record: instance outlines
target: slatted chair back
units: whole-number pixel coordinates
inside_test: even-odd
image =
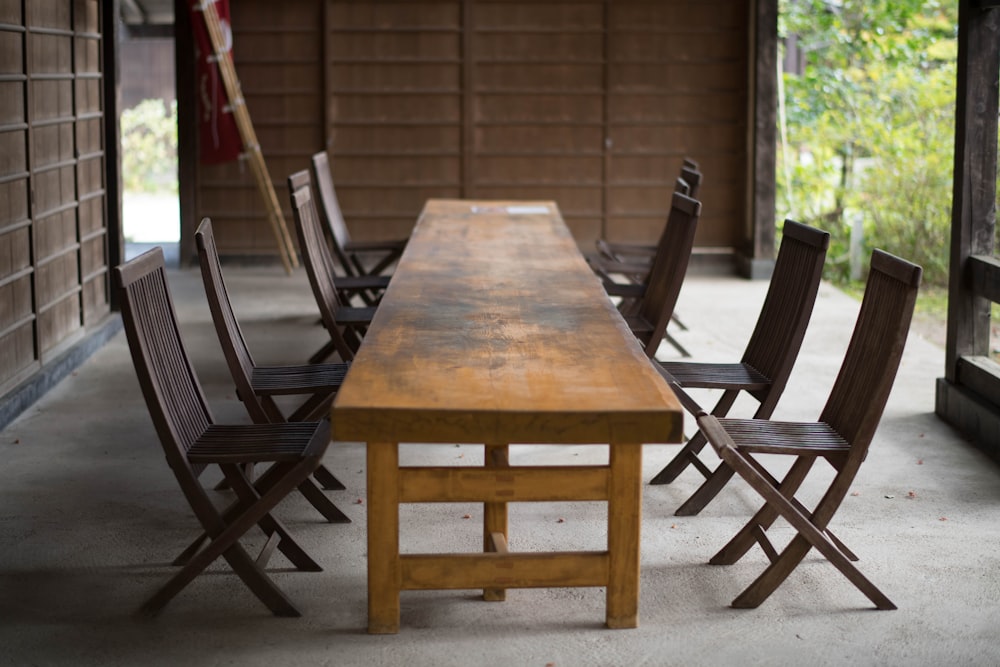
[[[203,392],[182,340],[167,282],[162,249],[157,246],[113,271],[121,296],[122,317],[134,365],[147,406],[168,461],[189,500],[204,498],[204,493],[196,478],[200,470],[194,470],[185,455],[198,438],[206,432],[213,419]]]
[[[748,390],[761,404],[755,417],[769,418],[786,385],[802,344],[816,299],[830,237],[827,232],[787,219],[783,227],[782,238],[767,292],[754,330],[748,342],[741,360],[770,380],[766,388]]]
[[[234,311],[223,276],[211,220],[204,217],[195,234],[202,276],[208,302],[217,334],[228,366],[236,387],[237,395],[244,404],[252,420],[257,423],[285,421],[280,414],[271,414],[275,407],[261,401],[255,392],[252,380],[255,364]]]
[[[693,198],[698,198],[700,187],[702,183],[703,175],[697,167],[693,167],[686,164],[682,166],[680,178],[687,184],[688,188],[686,194]]]
[[[356,347],[349,344],[337,322],[336,312],[342,306],[335,287],[335,273],[333,261],[328,247],[324,240],[318,215],[308,182],[309,176],[307,171],[300,171],[290,176],[288,181],[297,234],[309,280],[323,323],[329,334],[334,347],[343,361],[352,361]]]
[[[648,357],[652,358],[663,337],[677,301],[692,251],[701,205],[696,199],[674,192],[667,222],[650,269],[646,290],[636,310],[640,318],[652,325],[651,331],[638,334]]]
[[[851,444],[853,456],[858,457],[858,464],[863,460],[879,422],[897,373],[911,321],[922,272],[921,267],[877,249],[873,253],[865,291],[857,322],[841,368],[820,418]]]
[[[886,404],[901,361],[922,273],[920,266],[875,249],[858,318],[841,367],[826,404],[817,422],[775,422],[767,420],[720,419],[702,412],[697,417],[698,424],[728,468],[743,477],[765,500],[765,504],[748,522],[709,562],[718,565],[736,563],[755,543],[760,545],[772,564],[732,602],[735,607],[756,607],[775,591],[813,547],[818,550],[880,609],[896,609],[895,605],[851,563],[859,559],[829,529],[830,522],[846,496],[866,455]],[[811,511],[794,496],[818,459],[826,460],[837,472]],[[779,554],[765,532],[780,515],[798,532]],[[781,480],[774,477],[754,457],[758,454],[795,456]]]
[[[311,159],[313,176],[322,212],[327,222],[326,230],[329,234],[333,251],[338,261],[345,269],[347,275],[365,275],[363,268],[353,263],[345,250],[351,241],[351,236],[337,198],[327,153],[321,151],[314,154]]]

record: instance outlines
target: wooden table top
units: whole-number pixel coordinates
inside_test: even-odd
[[[682,437],[682,411],[674,395],[651,364],[584,259],[553,202],[509,202],[431,199],[426,205],[337,398],[332,413],[334,438],[341,441],[495,443],[642,443],[679,442]]]

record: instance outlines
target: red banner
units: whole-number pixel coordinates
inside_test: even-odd
[[[210,39],[201,8],[203,0],[190,0],[191,20],[195,42],[197,69],[196,73],[199,122],[200,161],[204,164],[219,164],[237,159],[242,149],[242,140],[230,105],[216,60],[216,55]],[[207,0],[212,3],[218,16],[225,42],[226,57],[231,57],[232,33],[230,22],[229,0]]]

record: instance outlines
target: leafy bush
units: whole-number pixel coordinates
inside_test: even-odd
[[[177,107],[175,101],[169,105],[158,99],[147,99],[133,107],[123,111],[120,119],[123,187],[128,192],[157,193],[177,193],[178,152],[177,147]]]
[[[872,248],[879,247],[923,265],[926,285],[947,284],[951,213],[955,99],[956,11],[953,3],[875,0],[846,0],[835,5],[817,0],[783,1],[783,30],[797,35],[809,50],[803,76],[785,75],[787,127],[779,155],[778,186],[779,220],[789,217],[826,229],[832,236],[826,277],[841,283],[850,280],[850,237],[859,219],[863,232],[861,264],[866,265]]]

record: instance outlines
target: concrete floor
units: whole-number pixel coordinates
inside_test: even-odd
[[[896,385],[868,460],[833,525],[836,533],[861,556],[860,569],[898,604],[898,611],[879,612],[831,566],[813,553],[758,610],[733,610],[728,604],[766,565],[758,550],[728,568],[706,564],[758,505],[753,493],[737,479],[699,517],[677,518],[671,513],[699,483],[689,471],[671,486],[644,486],[640,628],[633,630],[604,629],[604,593],[600,589],[514,590],[503,603],[482,603],[473,591],[404,592],[399,635],[366,635],[364,449],[357,443],[335,443],[326,461],[349,488],[330,495],[354,520],[350,525],[328,525],[298,496],[288,498],[278,513],[326,571],[306,574],[289,570],[279,556],[271,563],[274,578],[304,612],[300,619],[274,618],[223,565],[196,579],[155,620],[136,618],[133,612],[172,572],[169,562],[199,530],[165,463],[135,379],[123,334],[119,335],[0,434],[3,485],[0,491],[0,664],[11,665],[545,665],[1000,665],[1000,469],[933,415],[934,380],[943,373],[943,350],[912,334]],[[288,278],[277,268],[230,268],[226,272],[238,315],[259,363],[300,362],[324,341],[303,270]],[[767,284],[733,279],[691,277],[685,284],[677,310],[691,330],[675,333],[699,359],[737,359],[756,318]],[[824,284],[798,365],[775,417],[815,419],[837,371],[857,310],[858,302]],[[188,346],[218,420],[247,421],[222,361],[197,271],[172,271],[171,282]],[[511,520],[511,548],[518,550],[603,549],[605,515],[601,504],[514,505]],[[481,506],[439,505],[403,508],[404,551],[477,549]],[[518,447],[514,462],[602,461],[606,447]],[[472,464],[481,461],[481,447],[445,445],[404,451],[404,460]],[[678,445],[649,445],[644,449],[647,480],[673,456]]]

